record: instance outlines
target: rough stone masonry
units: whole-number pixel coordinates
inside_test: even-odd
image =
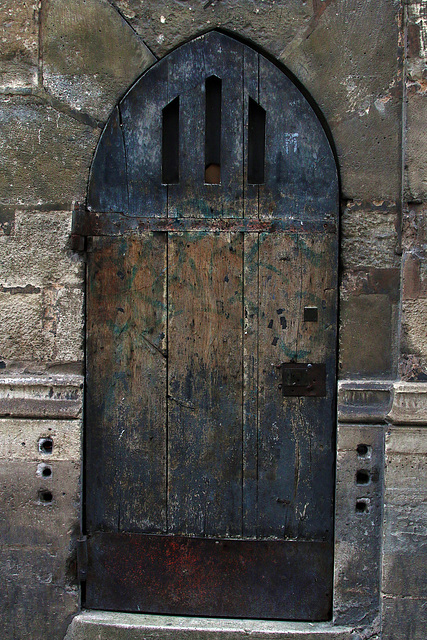
[[[386,640],[423,640],[427,623],[426,539],[427,367],[427,134],[427,4],[419,0],[43,0],[2,0],[0,7],[0,333],[1,615],[3,640],[79,639],[240,637],[243,633],[278,638],[382,638]],[[73,250],[71,242],[72,210],[76,202],[84,203],[89,170],[96,145],[111,110],[138,76],[173,48],[215,27],[248,41],[282,63],[311,94],[332,133],[341,179],[341,242],[338,422],[336,487],[334,617],[329,624],[247,623],[192,621],[120,614],[80,613],[75,546],[80,534],[84,366],[84,255]],[[355,479],[362,464],[374,478],[362,495]],[[356,506],[361,499],[370,506],[367,516]],[[362,460],[361,442],[369,448],[371,456]]]

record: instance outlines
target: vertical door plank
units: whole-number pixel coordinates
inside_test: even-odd
[[[297,527],[298,536],[302,539],[332,539],[333,524],[334,468],[335,429],[334,425],[335,413],[336,359],[337,287],[337,243],[335,234],[306,234],[300,233],[298,245],[302,263],[301,302],[301,320],[298,326],[298,344],[300,350],[308,352],[307,362],[322,363],[326,364],[326,397],[300,397],[295,408],[295,399],[287,398],[284,404],[289,413],[296,410],[301,417],[296,433],[299,453],[299,475],[300,479],[295,497],[295,512],[304,514]],[[317,322],[304,320],[304,311],[306,307],[317,310]]]
[[[169,346],[168,370],[169,386],[168,409],[168,524],[170,533],[207,536],[235,536],[241,534],[242,506],[242,312],[243,306],[241,277],[243,257],[242,234],[195,233],[169,234],[168,265],[168,324]]]
[[[259,103],[259,54],[252,50],[246,47],[244,51],[243,76],[244,90],[243,119],[243,128],[244,132],[243,147],[244,183],[244,218],[257,218],[259,213],[259,185],[248,184],[248,142],[249,124],[248,120],[249,108],[249,97]]]
[[[243,121],[242,117],[243,97],[242,71],[243,67],[243,45],[219,34],[212,33],[207,36],[202,36],[193,42],[191,47],[183,47],[175,51],[168,59],[168,101],[180,95],[180,184],[168,186],[168,203],[169,217],[241,217],[243,213]],[[221,184],[205,184],[205,80],[213,74],[222,81],[221,135],[221,164],[220,168]],[[217,56],[220,49],[222,56]]]
[[[93,252],[89,253],[87,319],[87,423],[88,427],[86,472],[93,488],[87,493],[87,520],[89,532],[97,529],[115,531],[153,532],[165,530],[166,475],[166,355],[165,351],[166,317],[165,285],[166,249],[165,234],[146,234],[140,237],[126,238],[94,238]]]
[[[244,379],[243,414],[243,529],[242,533],[243,537],[256,537],[258,521],[258,378],[258,338],[259,320],[258,316],[259,308],[259,270],[258,265],[259,237],[258,233],[245,234],[244,241],[244,324],[243,347]]]
[[[125,151],[119,110],[116,106],[104,130],[97,149],[95,159],[92,165],[90,174],[87,204],[90,210],[102,212],[112,211],[117,212],[128,212],[128,204],[127,172]]]
[[[258,537],[273,537],[282,538],[294,517],[295,467],[297,463],[293,428],[298,419],[296,415],[288,416],[284,413],[282,392],[280,388],[281,378],[280,363],[297,359],[299,354],[297,341],[300,306],[301,267],[297,234],[260,234],[259,263],[259,422],[258,500],[262,508],[258,524]]]
[[[122,121],[122,126],[124,135],[129,195],[129,211],[131,215],[140,216],[159,217],[166,216],[167,208],[167,186],[162,184],[162,109],[167,103],[167,61],[163,60],[145,74],[135,86],[123,99],[119,105]]]
[[[266,126],[265,186],[260,188],[260,208],[263,216],[293,215],[303,219],[328,215],[336,217],[338,188],[336,167],[331,148],[323,128],[308,102],[290,80],[272,63],[260,55],[260,77],[259,81],[260,103],[267,113]]]

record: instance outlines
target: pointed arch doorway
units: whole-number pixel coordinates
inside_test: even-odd
[[[338,226],[338,186],[336,165],[328,139],[311,106],[290,79],[274,64],[245,44],[215,30],[177,49],[147,71],[118,104],[105,127],[91,169],[87,208],[77,216],[78,233],[88,236],[85,503],[88,562],[84,605],[91,608],[191,615],[316,620],[330,619],[332,602]]]

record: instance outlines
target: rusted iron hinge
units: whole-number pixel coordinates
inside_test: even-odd
[[[87,540],[87,536],[83,536],[77,540],[77,562],[78,582],[85,582],[87,577],[88,559]]]

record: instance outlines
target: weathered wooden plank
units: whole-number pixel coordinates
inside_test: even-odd
[[[244,214],[245,218],[257,218],[259,214],[259,190],[258,185],[250,184],[248,180],[249,124],[249,97],[259,103],[259,54],[251,49],[245,47],[244,51],[243,74],[243,87],[244,93],[243,116],[243,156],[244,178]]]
[[[329,213],[334,218],[338,211],[337,202],[338,188],[336,167],[331,148],[323,129],[309,104],[292,82],[272,63],[260,55],[260,77],[259,81],[260,103],[267,113],[266,129],[265,184],[260,190],[260,211],[262,216],[278,216],[285,212],[305,218],[322,217]]]
[[[129,196],[129,208],[127,212],[131,215],[158,217],[166,217],[167,207],[167,186],[162,184],[162,109],[168,103],[167,94],[167,61],[163,60],[147,72],[128,93],[119,104],[122,120],[122,128],[124,136]]]
[[[243,217],[243,123],[242,119],[243,97],[242,77],[243,65],[243,45],[220,34],[213,33],[195,40],[192,47],[181,47],[168,57],[168,95],[170,100],[180,94],[180,126],[181,130],[180,151],[180,171],[182,178],[179,185],[169,185],[169,217],[180,216],[212,217],[222,215],[229,217]],[[215,75],[222,83],[220,184],[205,184],[205,80]],[[218,57],[218,47],[222,55]]]
[[[99,533],[89,540],[89,557],[87,595],[87,606],[94,608],[117,609],[140,612],[229,617],[274,618],[320,621],[329,619],[331,614],[332,576],[332,545],[323,542],[267,541],[227,540],[171,536]]]
[[[168,520],[169,532],[205,536],[236,536],[241,534],[242,517],[242,288],[243,244],[241,234],[182,233],[169,235],[168,266],[168,333],[169,337],[168,380],[169,389],[168,406]]]
[[[259,427],[259,501],[265,506],[264,519],[259,522],[260,535],[306,539],[324,539],[332,535],[333,475],[333,413],[335,380],[334,355],[336,312],[336,266],[335,239],[326,242],[323,236],[313,238],[296,234],[271,234],[261,236],[260,247],[260,305],[259,360],[260,374]],[[292,361],[301,363],[327,362],[327,397],[282,397],[279,364]],[[318,322],[304,322],[304,307],[318,307]]]
[[[111,531],[164,531],[166,523],[166,303],[165,295],[166,234],[146,234],[140,238],[96,239],[88,261],[87,338],[87,410],[86,473],[91,483],[86,493],[86,519],[89,532],[98,529],[107,529]]]
[[[244,239],[244,322],[243,349],[244,379],[243,414],[243,529],[242,533],[244,537],[256,537],[259,513],[258,496],[258,361],[259,287],[259,239],[258,234],[245,234]]]
[[[87,207],[93,211],[109,211],[120,212],[128,210],[128,196],[126,162],[123,137],[120,122],[120,114],[117,106],[113,112],[102,134],[91,169],[88,188]]]

